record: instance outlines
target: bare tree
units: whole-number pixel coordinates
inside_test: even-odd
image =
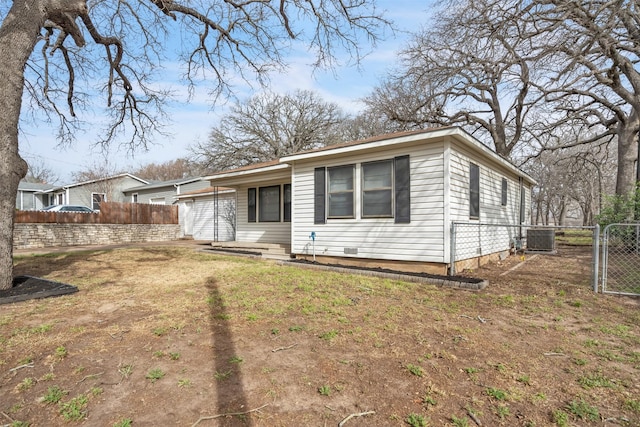
[[[324,101],[312,91],[297,91],[292,94],[263,93],[233,106],[229,114],[225,115],[217,126],[212,129],[208,141],[191,147],[192,155],[195,161],[201,164],[202,168],[211,171],[218,171],[276,159],[285,155],[336,143],[341,141],[340,124],[346,119],[338,105]]]
[[[42,159],[34,158],[28,162],[28,170],[27,174],[22,181],[33,183],[53,184],[57,182],[59,178],[45,163]]]
[[[24,91],[31,96],[30,105],[43,108],[60,122],[60,138],[67,138],[73,133],[76,107],[97,98],[103,98],[108,120],[102,133],[101,143],[124,137],[131,141],[131,147],[146,145],[154,131],[160,131],[163,117],[162,103],[168,93],[154,88],[152,77],[164,60],[163,49],[170,37],[183,39],[186,78],[195,85],[197,76],[209,71],[208,81],[215,81],[212,95],[223,95],[229,92],[238,77],[265,79],[267,72],[284,64],[284,53],[291,40],[307,41],[320,66],[334,63],[336,46],[347,51],[356,62],[360,59],[363,36],[373,42],[388,23],[382,19],[373,2],[357,0],[310,0],[306,1],[272,0],[223,1],[135,0],[88,2],[84,0],[17,0],[0,5],[3,18],[0,28],[0,60],[2,71],[0,82],[0,191],[0,290],[12,287],[13,218],[18,182],[27,173],[27,166],[18,151],[18,132]]]
[[[535,219],[536,223],[565,225],[568,211],[579,209],[583,225],[593,225],[602,208],[602,198],[605,194],[613,192],[615,186],[616,164],[616,145],[604,139],[586,144],[580,140],[591,139],[589,135],[580,135],[582,128],[576,128],[574,134],[566,133],[557,149],[544,151],[523,167],[536,179],[539,184],[532,194]],[[560,148],[565,145],[569,148]]]
[[[147,180],[166,181],[183,178],[194,177],[200,175],[200,168],[192,162],[184,158],[180,158],[162,163],[158,163],[152,162],[147,164],[141,165],[137,168],[132,170],[131,173],[136,176]]]
[[[633,166],[638,158],[638,133],[640,129],[640,72],[637,67],[640,57],[640,39],[638,32],[640,21],[640,4],[636,1],[618,0],[604,1],[538,0],[533,2],[523,2],[526,12],[521,19],[530,23],[526,37],[532,40],[532,47],[537,56],[545,56],[549,71],[553,76],[540,86],[549,102],[559,114],[553,115],[551,123],[556,128],[566,125],[573,126],[580,122],[594,136],[590,139],[582,139],[574,143],[587,143],[605,138],[617,143],[617,161],[616,194],[628,196],[634,189],[638,172]]]
[[[455,1],[442,1],[428,28],[416,33],[407,47],[400,52],[401,68],[393,72],[366,100],[369,110],[377,111],[403,129],[418,128],[436,125],[461,125],[494,147],[499,154],[509,157],[525,135],[530,114],[541,99],[540,94],[531,83],[535,76],[532,62],[530,40],[518,36],[521,31],[519,18],[521,11],[517,1],[467,0],[463,2]]]

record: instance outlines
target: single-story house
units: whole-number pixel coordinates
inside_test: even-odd
[[[235,240],[236,215],[236,198],[235,189],[207,187],[202,189],[188,192],[176,196],[178,205],[179,221],[182,237],[191,237],[196,240],[210,240],[216,242],[226,242]]]
[[[319,257],[319,261],[369,265],[445,274],[451,262],[451,222],[507,224],[530,224],[531,189],[536,181],[457,126],[391,134],[289,155],[272,162],[215,174],[205,178],[214,186],[234,187],[237,195],[236,240],[240,242],[264,242],[290,244],[292,256],[304,258]],[[499,247],[491,248],[492,253],[507,251],[513,243],[511,236],[506,236]]]
[[[98,211],[102,201],[119,202],[128,202],[123,192],[126,189],[143,184],[148,184],[148,182],[129,173],[123,173],[117,175],[61,186],[55,186],[39,193],[45,199],[45,205],[58,204],[79,205],[86,206]]]
[[[200,177],[193,177],[189,178],[183,178],[166,181],[145,183],[144,185],[139,185],[128,188],[123,191],[127,202],[135,203],[156,204],[163,204],[167,205],[174,204],[177,200],[177,196],[188,192],[200,190],[209,187],[209,181],[203,181]]]
[[[48,192],[57,186],[50,184],[35,183],[20,181],[18,187],[16,202],[16,209],[23,210],[39,210],[51,204],[49,194]]]

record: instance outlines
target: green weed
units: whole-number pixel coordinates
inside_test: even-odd
[[[318,393],[324,396],[330,396],[331,392],[332,391],[330,386],[326,385],[324,385],[318,388]]]
[[[406,420],[406,423],[412,427],[427,427],[427,424],[428,425],[426,420],[423,416],[419,414],[412,413],[407,416]]]
[[[85,415],[86,411],[84,411],[88,403],[88,399],[86,395],[80,395],[73,398],[68,402],[61,405],[60,413],[66,421],[78,421],[82,419]]]
[[[118,370],[122,377],[126,379],[127,378],[132,374],[133,370],[133,365],[129,364],[125,365],[120,366]]]
[[[408,371],[412,374],[416,376],[421,377],[424,375],[424,370],[419,366],[411,364],[408,364],[406,367]]]
[[[559,408],[558,410],[554,410],[552,414],[552,421],[559,427],[568,427],[568,414]]]
[[[191,381],[188,379],[179,379],[178,382],[178,386],[182,388],[190,387],[191,385]]]
[[[506,405],[498,405],[498,407],[496,409],[496,414],[502,419],[503,419],[509,415],[510,415],[510,411],[508,406]]]
[[[63,346],[58,346],[55,351],[55,355],[58,359],[62,359],[66,357],[68,353],[65,347]]]
[[[171,360],[179,360],[181,355],[177,352],[170,352],[169,355]]]
[[[491,387],[488,387],[486,391],[487,395],[494,398],[494,399],[502,401],[507,399],[507,394],[505,391]]]
[[[582,399],[577,401],[575,400],[570,402],[566,407],[567,411],[572,414],[577,418],[582,420],[593,421],[598,421],[600,418],[599,412],[597,408],[590,405]]]
[[[43,396],[42,400],[43,402],[52,404],[57,403],[61,400],[63,396],[67,394],[67,392],[62,390],[57,386],[52,386],[47,389],[47,393]]]
[[[24,391],[28,390],[33,387],[34,384],[35,386],[35,382],[36,382],[34,378],[26,377],[28,378],[25,378],[18,384],[17,389],[20,391]]]
[[[158,368],[153,368],[155,369],[151,369],[146,375],[145,378],[150,380],[153,383],[162,378],[166,375],[165,374],[162,370]]]
[[[637,400],[629,399],[625,401],[624,406],[625,408],[635,412],[640,413],[640,400]]]
[[[451,418],[452,424],[456,427],[469,427],[469,422],[467,418],[466,417],[458,418],[456,416],[452,416]]]
[[[578,379],[578,383],[585,389],[598,388],[614,388],[615,384],[607,377],[603,376],[601,372],[597,372],[592,374],[581,377]]]
[[[112,427],[132,427],[132,420],[130,419],[124,419],[115,423],[114,423]]]
[[[239,364],[243,362],[244,361],[242,357],[235,355],[237,356],[234,356],[229,359],[229,363]]]
[[[232,371],[230,370],[222,372],[218,371],[217,370],[214,374],[214,378],[218,380],[224,380],[230,377],[232,373]]]
[[[319,336],[322,339],[329,341],[333,340],[338,335],[338,331],[334,330],[330,330],[330,331],[324,333]]]
[[[159,337],[165,335],[167,331],[166,328],[163,328],[160,327],[153,329],[153,334]]]

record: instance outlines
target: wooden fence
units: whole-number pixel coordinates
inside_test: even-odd
[[[37,211],[27,211],[17,210],[15,216],[15,223],[79,223],[112,224],[178,224],[178,206],[108,202],[102,202],[100,205],[100,211],[95,213],[61,212]]]

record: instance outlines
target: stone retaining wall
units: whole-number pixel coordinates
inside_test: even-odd
[[[15,223],[13,249],[25,249],[53,247],[118,244],[149,242],[156,242],[176,240],[180,238],[180,226],[176,224],[64,224],[42,223]]]

